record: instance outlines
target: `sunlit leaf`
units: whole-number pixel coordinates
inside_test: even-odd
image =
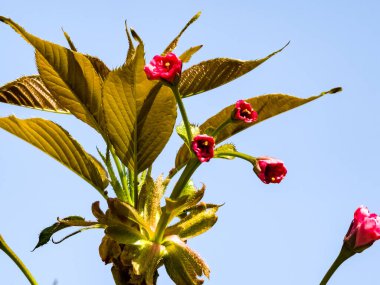
[[[201,13],[202,12],[199,12],[191,18],[185,26],[180,32],[167,47],[164,51],[163,54],[166,54],[173,51],[176,47],[180,38],[182,35],[192,23],[193,23],[200,17]]]
[[[159,244],[147,241],[143,245],[139,247],[139,250],[137,255],[132,261],[133,270],[135,275],[145,276],[144,277],[146,285],[154,285],[154,275],[165,252],[165,247]]]
[[[38,75],[31,76],[22,77],[5,85],[0,88],[0,102],[25,107],[47,111],[66,114],[70,113],[66,108],[62,107],[55,97],[50,92],[46,87]]]
[[[172,226],[168,227],[165,231],[165,235],[177,235],[183,239],[187,239],[192,238],[201,234],[209,230],[217,221],[216,211],[220,207],[216,206],[212,208],[205,208],[198,210],[190,212],[186,217],[182,219],[177,223]]]
[[[203,45],[200,45],[192,47],[187,50],[182,54],[181,54],[179,58],[180,58],[183,63],[185,63],[190,61],[192,56],[203,47]]]
[[[264,95],[247,99],[245,100],[251,104],[254,110],[256,110],[258,114],[258,120],[253,123],[245,123],[240,121],[236,121],[223,128],[218,134],[216,138],[216,144],[225,140],[237,133],[270,118],[292,109],[319,98],[327,94],[333,94],[341,91],[342,89],[338,87],[322,93],[320,95],[307,98],[300,98],[288,95],[280,94],[274,94]],[[200,127],[201,132],[203,132],[207,129],[212,128],[216,128],[230,117],[236,105],[234,104],[227,107],[212,117],[207,120]],[[182,168],[190,158],[191,154],[185,145],[182,145],[179,151],[178,151],[175,164],[177,169]]]
[[[106,172],[99,162],[93,157],[84,151],[80,144],[72,138],[68,132],[58,125],[51,121],[38,118],[28,119],[19,119],[11,115],[10,117],[0,118],[0,128],[5,130],[33,145],[49,155],[76,173],[95,187],[98,191],[104,195],[103,190],[108,186],[108,181]]]
[[[63,27],[62,30],[64,34],[66,40],[69,46],[72,51],[77,51],[77,49],[71,39],[71,38],[67,32],[63,30]]]
[[[170,88],[164,86],[160,83],[153,82],[148,80],[143,70],[145,63],[143,46],[139,43],[134,58],[129,63],[118,69],[111,72],[104,83],[103,94],[103,101],[106,120],[106,125],[111,142],[115,148],[116,153],[126,166],[135,173],[139,173],[149,167],[161,152],[166,144],[172,133],[176,117],[176,102]]]
[[[124,226],[119,225],[121,226],[110,226],[106,228],[105,233],[113,239],[119,243],[124,244],[133,244],[140,240],[144,240],[146,238],[137,230],[127,225],[122,225]]]
[[[180,93],[183,98],[192,96],[215,88],[225,84],[245,74],[254,69],[276,54],[282,51],[287,45],[275,52],[274,52],[266,57],[261,59],[245,61],[241,60],[226,58],[218,58],[204,61],[187,69],[182,73],[179,85]]]
[[[0,21],[9,25],[36,49],[36,59],[37,65],[41,78],[45,85],[56,98],[60,105],[69,110],[74,116],[88,124],[100,132],[103,125],[101,106],[101,78],[95,70],[90,60],[84,55],[70,50],[58,45],[41,39],[27,32],[20,26],[10,19],[0,16]]]
[[[42,246],[49,242],[52,236],[57,232],[65,228],[70,227],[70,225],[65,224],[61,222],[56,222],[51,226],[46,228],[42,231],[41,232],[39,236],[39,240],[37,244],[33,250],[37,249],[37,248]],[[77,222],[81,222],[85,221],[84,218],[77,216],[72,216],[62,219],[62,221],[70,221],[74,223]]]
[[[165,267],[169,275],[173,281],[177,284],[195,284],[193,285],[203,284],[203,280],[197,278],[204,275],[209,279],[210,270],[206,263],[202,259],[200,256],[176,236],[171,236],[166,238],[164,245],[166,247],[167,253],[164,260]]]

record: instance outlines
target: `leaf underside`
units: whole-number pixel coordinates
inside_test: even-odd
[[[0,128],[1,128],[31,144],[55,159],[73,171],[100,191],[103,191],[108,185],[107,173],[99,162],[89,154],[85,152],[78,142],[73,139],[68,132],[58,125],[51,121],[39,118],[27,119],[19,119],[11,115],[10,117],[0,118]]]

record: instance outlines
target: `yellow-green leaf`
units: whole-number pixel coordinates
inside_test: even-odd
[[[183,63],[189,62],[192,56],[203,47],[203,45],[200,45],[192,47],[187,50],[182,54],[181,54],[179,58],[180,58]]]
[[[46,87],[38,75],[28,76],[22,77],[5,85],[0,88],[0,102],[25,107],[46,111],[66,114],[70,113],[66,108],[62,107],[55,97],[50,92]]]
[[[76,173],[92,185],[104,196],[103,190],[108,186],[108,181],[106,172],[99,162],[89,154],[85,152],[79,143],[73,139],[67,131],[58,125],[51,121],[38,118],[28,119],[19,119],[11,115],[10,117],[0,118],[0,127],[18,137],[33,145],[58,161]]]
[[[94,68],[90,60],[84,55],[70,50],[58,45],[41,39],[27,32],[20,26],[10,19],[0,16],[0,20],[10,26],[36,49],[36,60],[39,72],[42,80],[51,93],[55,95],[60,105],[67,109],[75,116],[100,132],[103,125],[101,105],[101,86],[102,80]]]
[[[172,133],[176,117],[176,102],[170,88],[164,86],[160,83],[148,80],[143,69],[145,65],[143,44],[139,44],[136,50],[136,54],[132,60],[121,68],[111,72],[104,83],[103,96],[104,111],[108,133],[111,143],[115,147],[116,153],[126,166],[135,173],[139,173],[149,167],[161,152],[166,144]]]
[[[121,226],[110,226],[106,228],[105,233],[110,237],[119,243],[124,244],[133,244],[139,241],[140,240],[145,240],[145,237],[137,230],[127,225],[122,225],[124,226],[119,225]]]
[[[197,278],[204,275],[209,279],[210,270],[206,263],[202,259],[199,255],[188,246],[177,236],[171,236],[166,238],[163,245],[166,247],[167,253],[164,260],[165,267],[169,275],[173,281],[177,284],[203,284],[203,280]]]
[[[282,51],[287,45],[277,51],[272,53],[264,58],[261,59],[245,61],[241,60],[226,58],[220,58],[204,61],[187,69],[182,73],[179,85],[180,93],[183,98],[192,96],[218,87],[236,79],[254,69],[276,54]]]
[[[280,94],[274,94],[264,95],[247,99],[245,101],[249,102],[258,114],[258,118],[256,122],[252,123],[245,123],[240,121],[236,121],[228,125],[219,132],[216,138],[216,144],[225,140],[237,133],[263,121],[270,118],[292,109],[319,98],[325,95],[340,92],[342,89],[338,87],[322,93],[320,95],[307,98],[300,98],[288,95]],[[215,129],[230,117],[236,105],[234,104],[227,107],[212,117],[200,126],[201,133],[210,128],[214,128]],[[177,169],[182,168],[191,157],[189,149],[183,144],[179,151],[178,151],[175,164]]]
[[[159,187],[154,181],[151,176],[147,176],[140,192],[139,197],[139,209],[142,214],[144,218],[148,223],[152,229],[155,229],[159,218],[161,209],[160,205],[160,201],[163,194],[162,187]],[[159,177],[159,178],[162,184],[162,177]]]
[[[169,227],[165,231],[165,235],[177,235],[183,239],[187,239],[192,238],[201,234],[207,231],[217,222],[217,218],[216,213],[219,207],[220,206],[215,206],[211,208],[205,208],[198,210],[193,211],[189,213],[186,217],[182,219],[177,223]]]
[[[185,26],[180,32],[167,47],[163,53],[164,54],[166,54],[173,51],[176,47],[180,38],[182,35],[192,23],[193,23],[200,17],[201,13],[202,12],[199,12],[191,18]]]

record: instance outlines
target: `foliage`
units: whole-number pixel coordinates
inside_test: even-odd
[[[100,161],[90,154],[62,127],[51,121],[40,118],[20,119],[13,116],[0,118],[0,128],[35,146],[73,171],[93,186],[107,202],[108,208],[102,212],[97,201],[91,206],[95,221],[86,221],[82,218],[74,216],[59,220],[41,232],[36,248],[46,244],[55,233],[63,229],[75,226],[82,228],[77,233],[87,229],[102,228],[105,234],[99,248],[100,257],[106,263],[112,263],[112,273],[116,284],[155,284],[157,279],[157,268],[164,265],[170,277],[178,284],[203,284],[202,276],[210,277],[210,269],[200,256],[188,246],[187,240],[207,232],[217,221],[217,212],[220,206],[201,201],[205,192],[205,186],[197,190],[190,178],[201,162],[214,158],[232,159],[236,157],[247,160],[255,166],[256,158],[240,153],[233,144],[217,145],[239,132],[262,121],[331,93],[340,92],[340,87],[305,99],[283,94],[270,94],[246,99],[245,104],[257,112],[258,118],[254,123],[234,120],[234,103],[208,119],[198,127],[190,124],[182,100],[221,86],[242,76],[283,50],[286,46],[261,59],[244,61],[226,58],[217,58],[201,62],[181,72],[171,73],[175,77],[149,80],[145,72],[144,43],[133,29],[126,28],[129,44],[128,56],[119,68],[111,70],[98,58],[78,52],[68,34],[64,33],[70,48],[66,48],[39,38],[31,34],[10,19],[0,16],[0,21],[10,26],[34,48],[39,75],[25,76],[7,84],[0,88],[0,102],[39,110],[72,115],[97,131],[105,141],[99,152]],[[166,145],[172,134],[177,116],[178,105],[183,121],[176,129],[179,135],[185,142],[178,152],[175,163],[167,178],[160,176],[155,179],[151,176],[152,165]],[[170,62],[165,62],[165,57],[173,51],[185,30],[199,17],[199,13],[192,18],[158,58],[162,65],[159,70],[170,68]],[[213,139],[201,141],[197,147],[210,150],[211,157],[202,160],[202,150],[195,156],[192,141],[202,135]],[[189,62],[193,54],[199,51],[202,46],[194,46],[185,51],[179,58],[183,62]],[[173,176],[185,166],[170,195],[161,203]],[[207,143],[215,140],[217,147],[214,154],[213,146]]]

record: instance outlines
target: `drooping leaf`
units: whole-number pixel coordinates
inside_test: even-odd
[[[84,55],[70,50],[58,45],[41,39],[27,32],[20,26],[10,19],[0,16],[0,20],[10,26],[36,49],[36,59],[37,65],[41,78],[45,85],[55,97],[61,106],[68,109],[74,116],[88,124],[101,133],[103,123],[101,104],[101,78],[95,70],[90,60]]]
[[[182,219],[177,223],[169,227],[165,231],[165,235],[177,235],[183,239],[187,239],[192,238],[201,234],[209,230],[217,221],[216,211],[218,210],[219,206],[214,207],[210,208],[203,207],[205,208],[198,209],[189,213],[186,217]]]
[[[256,122],[252,123],[246,123],[239,121],[230,124],[221,130],[216,137],[216,144],[217,144],[227,139],[237,133],[263,121],[287,111],[295,108],[319,98],[327,94],[333,94],[341,91],[342,89],[338,87],[322,93],[319,95],[306,98],[300,98],[288,95],[280,94],[269,94],[251,98],[244,100],[251,104],[253,108],[258,114],[258,118]],[[200,126],[201,133],[210,128],[216,128],[230,117],[236,105],[234,104],[227,107],[212,117]],[[175,165],[177,169],[182,168],[186,163],[190,159],[191,155],[186,146],[184,144],[177,153]]]
[[[27,119],[19,119],[11,115],[10,117],[0,118],[0,128],[5,130],[22,139],[38,148],[58,161],[76,173],[92,185],[103,195],[103,190],[108,186],[108,181],[106,172],[100,163],[93,157],[84,151],[80,144],[72,138],[68,132],[58,125],[51,121],[39,118]]]
[[[173,51],[176,47],[180,38],[182,35],[192,23],[193,23],[200,17],[201,13],[202,12],[199,12],[191,18],[185,26],[180,32],[167,47],[164,51],[163,54],[166,54]]]
[[[33,251],[39,247],[43,246],[44,245],[49,242],[52,236],[57,232],[65,228],[69,227],[71,226],[64,223],[58,221],[51,226],[46,228],[42,231],[41,232],[39,236],[39,240]],[[62,221],[69,221],[75,224],[77,222],[83,224],[81,223],[85,221],[85,219],[79,216],[72,216],[62,219]]]
[[[62,107],[55,97],[50,92],[46,87],[38,75],[28,76],[22,77],[5,85],[0,88],[0,102],[25,107],[41,110],[65,114],[69,114],[70,113],[66,108]]]
[[[176,102],[170,88],[164,86],[160,83],[148,80],[143,70],[145,63],[143,45],[140,43],[137,48],[136,53],[133,59],[129,64],[125,64],[122,68],[112,71],[108,76],[104,84],[103,93],[103,102],[107,128],[110,140],[115,149],[118,156],[127,167],[134,173],[139,173],[149,167],[161,152],[166,144],[172,133],[176,117]]]
[[[99,254],[102,260],[106,264],[107,264],[111,263],[113,259],[115,259],[119,257],[121,253],[121,249],[119,243],[109,237],[110,236],[105,235],[102,239],[101,243],[99,247]]]
[[[175,283],[176,284],[195,284],[193,285],[203,284],[203,280],[197,278],[204,275],[209,279],[210,270],[206,263],[202,259],[200,256],[176,236],[171,236],[166,238],[166,240],[163,245],[166,247],[167,253],[164,260],[165,267],[168,273],[168,274]]]
[[[203,45],[200,45],[192,47],[187,50],[182,54],[181,54],[179,58],[180,58],[183,63],[185,63],[190,61],[192,56],[203,47]]]
[[[245,61],[241,60],[226,58],[218,58],[204,61],[187,69],[182,73],[179,85],[180,93],[183,98],[189,97],[197,94],[202,93],[220,86],[232,81],[254,69],[276,54],[282,51],[286,46],[261,59]]]

